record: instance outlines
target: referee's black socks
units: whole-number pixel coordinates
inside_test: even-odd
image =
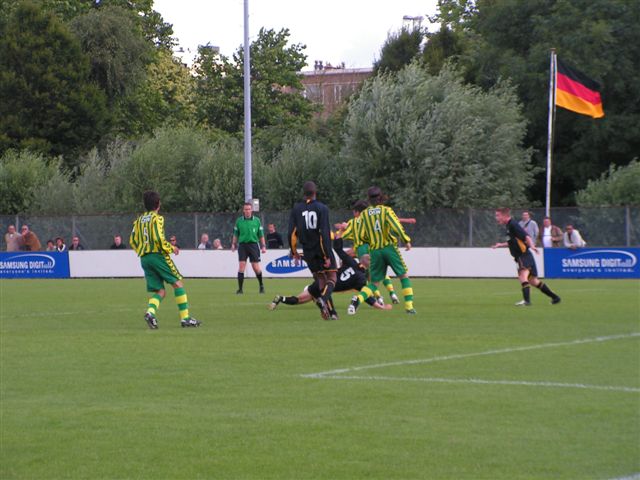
[[[242,291],[243,289],[244,276],[244,272],[238,272],[237,277],[238,283],[238,287],[239,291]]]

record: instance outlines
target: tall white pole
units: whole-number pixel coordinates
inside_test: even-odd
[[[251,132],[251,101],[250,78],[251,73],[250,64],[249,22],[249,9],[248,0],[244,0],[244,167],[245,189],[245,201],[249,201],[253,198],[252,189],[252,181]]]
[[[556,54],[555,49],[551,49],[550,64],[549,98],[548,117],[548,139],[547,152],[546,185],[545,215],[550,217],[551,199],[551,184],[552,162],[553,141],[554,137],[553,134],[555,115],[556,72],[557,70],[556,63]]]

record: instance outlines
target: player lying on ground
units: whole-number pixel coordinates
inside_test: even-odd
[[[333,240],[333,248],[343,263],[338,270],[337,275],[337,281],[333,292],[342,292],[354,290],[358,291],[367,284],[367,279],[364,267],[351,257],[343,248],[343,239],[338,237]],[[314,281],[311,285],[307,286],[301,293],[296,296],[276,296],[268,308],[274,310],[281,303],[289,305],[297,305],[306,303],[315,300],[321,296],[320,288],[318,282]],[[377,302],[373,296],[367,299],[366,303],[375,308],[387,310],[392,309],[391,305],[383,305]]]

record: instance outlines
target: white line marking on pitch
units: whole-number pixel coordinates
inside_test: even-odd
[[[568,388],[594,390],[616,391],[629,392],[640,392],[640,388],[617,386],[578,384],[551,382],[518,381],[504,380],[489,380],[473,378],[432,378],[410,377],[374,376],[351,376],[335,375],[333,376],[324,376],[319,378],[324,378],[344,380],[366,380],[389,381],[405,381],[435,383],[468,384],[500,385],[521,386],[530,386],[556,388]]]
[[[612,386],[603,386],[580,384],[571,384],[548,382],[537,382],[472,379],[445,379],[401,377],[369,376],[349,376],[345,374],[367,370],[389,367],[433,363],[468,358],[551,348],[570,346],[631,338],[640,336],[640,331],[631,333],[580,339],[563,342],[556,342],[491,350],[479,352],[432,357],[425,359],[409,360],[376,364],[345,368],[321,372],[299,375],[304,378],[326,379],[353,379],[413,381],[455,383],[497,384],[510,385],[537,386],[610,390],[640,392],[640,388]]]
[[[640,473],[636,473],[629,476],[615,478],[610,480],[640,480]]]

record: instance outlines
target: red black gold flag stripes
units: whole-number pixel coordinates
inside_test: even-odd
[[[556,57],[557,61],[556,92],[555,99],[556,105],[578,113],[596,118],[604,117],[599,84],[582,73],[568,66]]]

